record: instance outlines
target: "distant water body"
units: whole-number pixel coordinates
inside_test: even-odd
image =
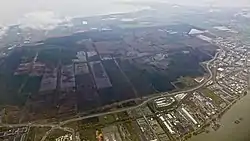
[[[196,136],[194,136],[189,140],[187,141],[250,141],[250,94],[248,94],[240,100],[234,105],[222,116],[221,123],[221,127],[216,131],[211,131],[208,133],[203,133]],[[242,120],[239,124],[235,124],[235,121],[239,119],[240,118],[242,118]]]

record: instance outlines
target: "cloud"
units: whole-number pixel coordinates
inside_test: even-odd
[[[61,16],[87,16],[100,15],[119,12],[126,12],[136,10],[141,5],[130,5],[118,4],[124,1],[128,1],[128,0],[4,0],[0,0],[0,24],[6,24],[4,25],[12,24],[16,24],[17,20],[24,15],[27,15],[27,13],[32,13],[31,15],[28,14],[28,16],[33,16],[34,13],[32,12],[36,11],[54,11],[52,12],[58,14]],[[162,2],[162,1],[171,3],[176,4],[196,6],[199,5],[209,5],[232,6],[245,6],[250,5],[250,0],[129,0],[133,2],[141,2],[145,1],[156,2]],[[49,13],[47,16],[52,16],[54,15],[50,12]],[[35,12],[37,15],[41,16],[40,12]]]
[[[60,19],[59,17],[57,17],[55,13],[51,11],[37,11],[35,12],[29,13],[24,15],[19,21],[20,28],[29,28],[38,29],[49,30],[53,29],[59,25],[59,24],[64,22],[68,20],[64,19]]]
[[[1,27],[0,25],[0,38],[1,40],[3,35],[4,36],[8,30],[10,28],[6,27]]]
[[[119,4],[119,2],[124,0],[0,0],[0,24],[4,24],[7,25],[12,24],[16,24],[19,19],[25,15],[36,12],[34,11],[52,11],[57,15],[61,17],[69,16],[70,17],[77,17],[81,16],[82,17],[98,15],[102,15],[120,12],[127,12],[132,11],[138,9],[137,7],[141,7],[139,6],[127,5]],[[52,15],[47,14],[51,17]]]
[[[163,2],[172,4],[176,4],[190,6],[210,6],[210,5],[222,7],[243,7],[250,6],[250,0],[124,0],[122,1],[139,2]]]

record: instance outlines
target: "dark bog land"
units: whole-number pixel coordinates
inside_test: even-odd
[[[76,94],[77,98],[77,107],[79,111],[86,111],[100,107],[109,104],[130,99],[138,98],[161,92],[171,91],[175,88],[170,82],[175,82],[178,78],[187,76],[192,77],[202,76],[205,72],[204,68],[200,64],[200,63],[211,59],[215,53],[216,47],[193,36],[185,35],[193,26],[182,25],[180,26],[158,27],[152,27],[133,29],[116,29],[109,31],[90,31],[69,36],[48,39],[39,43],[43,44],[18,48],[14,49],[4,60],[0,67],[0,91],[4,92],[0,96],[0,104],[6,104],[23,105],[27,99],[29,95],[39,98],[41,95],[38,90],[43,76],[30,76],[29,74],[15,75],[14,74],[20,63],[32,62],[32,60],[38,53],[37,62],[45,64],[45,67],[54,70],[58,70],[56,75],[60,78],[60,69],[68,65],[74,65],[73,59],[77,59],[76,55],[78,51],[85,52],[96,52],[95,57],[87,57],[87,62],[90,72],[83,74],[75,74],[75,87],[67,91]],[[104,78],[106,73],[109,81],[113,85],[98,89],[97,82],[101,79],[94,79],[93,73],[89,66],[94,61],[100,62],[93,66],[96,70],[100,70],[97,77]],[[61,94],[59,88],[57,88],[55,97],[53,97],[53,101],[58,101],[57,98],[63,97],[63,91]],[[150,63],[160,63],[167,66],[165,69],[158,69]],[[167,54],[162,60],[153,58],[158,54]],[[163,33],[169,30],[176,31],[176,34]],[[99,56],[104,56],[109,57],[104,59]],[[98,49],[102,50],[103,52],[98,52]],[[98,48],[94,44],[98,43]],[[49,94],[54,93],[52,90]],[[149,60],[147,64],[145,60]],[[139,62],[137,59],[141,59]],[[100,68],[102,65],[104,68]]]

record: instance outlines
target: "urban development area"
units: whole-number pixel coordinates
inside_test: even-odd
[[[197,135],[219,130],[222,126],[220,119],[234,105],[249,94],[250,83],[250,49],[247,41],[249,25],[244,21],[250,21],[248,11],[237,9],[225,13],[221,11],[216,13],[210,9],[186,9],[185,14],[178,11],[176,6],[168,5],[169,15],[165,17],[164,8],[159,5],[152,5],[150,9],[129,13],[72,19],[71,23],[64,23],[49,31],[25,30],[18,26],[9,27],[0,38],[1,44],[6,47],[0,49],[0,91],[5,94],[0,95],[0,140],[7,141],[179,141],[190,140]],[[233,124],[240,124],[245,119],[239,116],[235,119]]]

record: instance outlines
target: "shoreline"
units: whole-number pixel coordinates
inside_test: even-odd
[[[248,113],[250,109],[250,104],[249,106],[250,98],[250,94],[246,94],[248,95],[243,96],[239,99],[236,100],[235,103],[233,101],[231,106],[225,109],[223,115],[219,118],[219,122],[221,126],[215,131],[213,130],[209,130],[209,133],[204,133],[204,132],[195,136],[193,136],[187,141],[200,141],[201,139],[204,141],[220,140],[221,141],[245,141],[250,139],[250,136],[248,136],[250,129],[248,126],[250,124],[249,117],[250,119],[250,114]],[[235,123],[240,119],[241,119],[240,122]],[[204,129],[208,129],[210,127],[208,127]]]

